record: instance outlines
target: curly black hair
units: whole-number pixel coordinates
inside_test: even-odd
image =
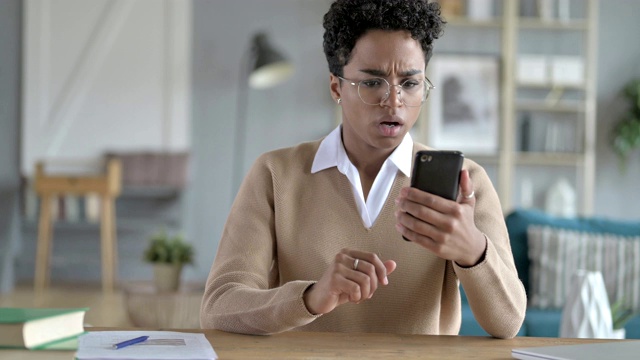
[[[323,26],[325,30],[323,45],[330,72],[335,75],[342,76],[343,67],[349,62],[352,51],[358,39],[370,29],[391,30],[405,30],[410,32],[412,37],[420,43],[427,63],[432,56],[433,41],[442,35],[445,22],[441,16],[440,7],[438,3],[425,0],[337,0],[331,6],[329,10],[324,16]]]

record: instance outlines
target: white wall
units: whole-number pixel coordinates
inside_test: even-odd
[[[0,2],[0,187],[8,186],[15,187],[19,185],[18,162],[18,155],[19,137],[17,136],[20,122],[20,87],[21,33],[20,28],[22,23],[20,15],[23,8],[20,1],[12,0]]]
[[[20,242],[18,207],[18,190],[20,182],[18,156],[19,139],[17,135],[19,127],[20,107],[20,67],[21,15],[22,5],[20,0],[6,0],[0,2],[0,293],[12,291],[15,279],[15,267],[14,262]]]
[[[640,41],[636,38],[640,32],[640,22],[637,17],[640,12],[640,1],[630,0],[600,0],[599,33],[597,107],[598,105],[596,164],[596,188],[594,214],[601,216],[632,220],[640,220],[640,151],[636,150],[631,156],[628,168],[625,173],[620,171],[617,158],[609,146],[610,131],[628,105],[619,94],[628,81],[634,78],[640,78]]]
[[[143,150],[188,151],[190,130],[190,89],[191,41],[190,2],[171,0],[68,0],[64,2],[53,2],[46,0],[30,0],[25,2],[23,101],[21,148],[22,174],[29,174],[33,171],[35,162],[44,159],[100,159],[107,151],[122,151]]]
[[[320,138],[328,133],[335,126],[334,107],[329,94],[327,65],[322,50],[322,17],[329,7],[329,1],[271,0],[267,1],[251,0],[217,1],[196,0],[194,4],[193,123],[194,180],[188,197],[190,205],[186,216],[189,236],[198,246],[196,266],[187,271],[188,276],[202,277],[207,275],[215,254],[219,238],[238,184],[232,184],[232,157],[240,66],[253,34],[258,31],[267,31],[273,45],[290,58],[296,67],[295,74],[285,83],[266,90],[249,90],[247,101],[248,110],[245,158],[239,165],[244,175],[258,155],[266,151]]]

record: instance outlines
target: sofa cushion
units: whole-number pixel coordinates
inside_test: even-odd
[[[631,320],[625,325],[626,333],[626,338],[629,339],[640,339],[640,316],[637,316]]]
[[[459,335],[468,336],[489,336],[489,334],[477,323],[469,305],[463,305],[461,309],[461,327]]]
[[[628,237],[605,233],[589,233],[546,226],[532,225],[528,231],[528,238],[530,266],[530,306],[540,308],[562,308],[571,286],[572,276],[579,269],[602,272],[607,292],[612,301],[623,299],[627,306],[640,311],[640,236]]]
[[[538,210],[527,210],[519,209],[510,213],[505,219],[511,243],[515,263],[519,276],[527,290],[530,290],[529,281],[529,266],[530,268],[528,253],[527,230],[529,225],[535,224],[580,231],[591,233],[608,233],[626,236],[640,236],[640,221],[618,221],[599,217],[577,218],[563,218],[550,215]]]
[[[559,337],[559,331],[562,318],[562,310],[544,310],[532,308],[528,308],[526,312],[525,319],[526,336],[543,337]]]

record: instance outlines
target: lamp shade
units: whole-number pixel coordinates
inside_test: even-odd
[[[270,44],[265,33],[260,33],[254,36],[252,47],[253,57],[255,61],[251,69],[249,76],[249,85],[253,88],[260,89],[274,86],[287,79],[292,75],[294,69],[292,64],[286,60],[284,56],[275,50]]]

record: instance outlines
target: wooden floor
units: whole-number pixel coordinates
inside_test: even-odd
[[[82,284],[74,284],[54,285],[40,296],[36,296],[31,284],[17,285],[13,292],[6,294],[0,294],[0,307],[42,307],[57,308],[80,307],[88,307],[89,309],[85,316],[85,326],[116,327],[125,327],[132,326],[128,316],[124,300],[124,296],[121,291],[117,291],[110,295],[106,295],[102,293],[100,285]]]

